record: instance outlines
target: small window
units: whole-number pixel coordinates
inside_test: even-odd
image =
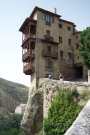
[[[59,36],[59,43],[62,43],[63,41],[61,36]]]
[[[71,27],[69,26],[67,27],[68,31],[71,31]]]
[[[49,36],[50,36],[50,31],[48,30],[46,30],[46,35]]]
[[[63,51],[60,51],[60,59],[63,60]]]
[[[77,42],[76,47],[76,49],[79,49],[79,44]]]
[[[52,16],[48,15],[44,15],[43,17],[44,21],[45,19],[46,25],[51,25],[51,24],[54,20]]]
[[[62,28],[63,27],[62,24],[59,24],[59,28]]]
[[[68,39],[68,45],[71,45],[71,39]]]
[[[78,61],[80,57],[78,55],[77,57]]]
[[[51,53],[51,46],[47,46],[49,47],[47,48],[49,53]]]
[[[68,56],[69,60],[73,59],[72,58],[72,53],[70,52],[69,51]]]
[[[78,35],[76,35],[76,39],[78,39]]]

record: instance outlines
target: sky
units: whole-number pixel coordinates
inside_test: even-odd
[[[0,0],[0,77],[16,82],[24,84],[29,86],[30,84],[30,76],[28,76],[24,75],[23,71],[22,56],[21,42],[22,36],[20,32],[19,33],[19,29],[21,25],[27,16],[28,17],[31,13],[32,11],[35,6],[38,6],[45,9],[52,11],[54,11],[54,7],[55,8],[57,9],[57,13],[61,15],[63,19],[65,19],[73,22],[77,25],[77,29],[80,30],[82,30],[90,26],[90,0]]]

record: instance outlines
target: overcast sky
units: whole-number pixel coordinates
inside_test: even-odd
[[[66,19],[76,23],[78,30],[82,30],[87,27],[90,26],[90,0],[0,0],[0,77],[13,81],[22,83],[28,85],[29,85],[30,79],[30,77],[23,74],[22,67],[22,63],[21,59],[22,55],[21,44],[21,34],[18,30],[25,18],[29,16],[32,10],[35,6],[40,6],[38,7],[44,8],[51,11],[54,11],[54,8],[57,8],[57,13],[61,15],[63,19]]]

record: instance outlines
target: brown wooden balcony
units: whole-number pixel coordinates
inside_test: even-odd
[[[32,75],[30,74],[34,73],[34,66],[33,68],[32,63],[25,63],[23,66],[23,72],[27,75]]]
[[[29,23],[29,26],[32,25],[36,26],[37,22],[38,21],[28,18],[27,17],[21,26],[19,30],[19,31],[24,32],[26,28],[26,25],[27,27]]]
[[[25,35],[22,41],[22,47],[25,43],[26,45],[26,41],[27,43],[30,39],[35,40],[36,39],[36,35],[34,34],[28,34],[26,35]]]
[[[29,62],[35,58],[35,52],[34,51],[30,51],[30,50],[26,52],[22,55],[22,61],[25,62]]]
[[[30,48],[32,42],[36,43],[35,42],[36,40],[36,36],[34,35],[30,36],[29,35],[29,39],[28,37],[27,40],[25,40],[22,44],[22,48],[28,48],[26,49]]]

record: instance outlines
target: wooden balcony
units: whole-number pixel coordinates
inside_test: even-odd
[[[32,63],[25,63],[23,66],[23,72],[27,75],[32,75],[30,74],[34,73],[34,66],[33,68]]]
[[[36,26],[37,22],[38,21],[28,18],[27,17],[21,26],[19,30],[20,32],[24,32],[26,28],[26,26],[28,26],[32,25]]]
[[[30,50],[26,52],[22,55],[22,61],[25,62],[29,62],[35,58],[35,52],[34,51],[30,51]]]
[[[32,41],[33,42],[35,43],[36,39],[36,36],[34,35],[30,36],[28,36],[30,37],[23,41],[25,42],[22,42],[22,48],[25,49],[23,48],[28,48],[29,49],[31,45]]]

